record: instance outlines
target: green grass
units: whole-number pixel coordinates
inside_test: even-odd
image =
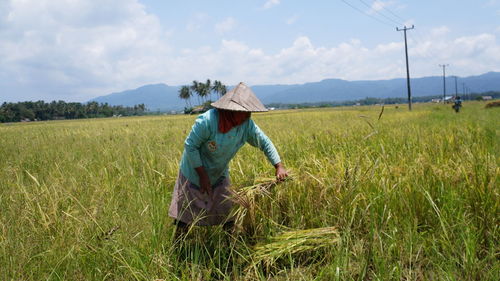
[[[185,139],[194,120],[194,116],[173,116],[25,123],[0,125],[0,280],[256,280],[496,280],[500,276],[499,115],[499,108],[484,109],[484,103],[465,103],[462,112],[455,114],[449,106],[416,104],[410,113],[404,107],[386,106],[379,121],[380,107],[350,107],[330,109],[277,111],[253,116],[257,123],[275,143],[287,168],[291,171],[292,179],[251,196],[252,206],[243,231],[229,238],[219,227],[193,228],[185,241],[174,241],[172,222],[167,213]],[[263,154],[246,145],[231,163],[231,178],[235,190],[254,185],[273,176],[273,169]],[[334,229],[332,240],[326,244],[317,234],[317,228]],[[300,232],[294,241],[283,237]]]

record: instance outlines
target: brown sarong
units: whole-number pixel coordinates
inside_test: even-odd
[[[177,220],[187,224],[193,224],[200,226],[217,225],[232,221],[234,219],[228,217],[231,211],[232,203],[229,198],[231,194],[229,188],[230,182],[229,178],[225,177],[218,180],[212,187],[212,199],[206,192],[201,194],[200,187],[190,182],[180,171],[174,187],[172,199],[169,210],[169,216]]]

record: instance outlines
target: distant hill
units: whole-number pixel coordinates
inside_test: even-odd
[[[399,79],[364,81],[349,81],[338,79],[328,79],[318,82],[295,85],[289,88],[281,89],[276,86],[266,86],[252,87],[263,103],[281,102],[289,103],[355,100],[370,97],[380,98],[399,97],[407,97],[407,93],[406,78],[397,78]],[[463,88],[462,83],[465,83],[473,92],[500,91],[500,72],[490,72],[482,75],[466,77],[458,77],[457,82],[458,93],[463,93]],[[412,78],[410,82],[412,92],[412,96],[421,96],[442,95],[443,91],[443,81],[442,76],[432,76],[434,77]],[[455,93],[455,79],[452,77],[446,77],[446,89],[447,95],[451,95]],[[276,91],[272,91],[273,87]]]
[[[328,79],[317,82],[289,85],[252,85],[252,89],[264,104],[275,103],[291,103],[335,101],[355,100],[370,97],[380,98],[397,97],[407,97],[406,78],[385,80],[372,80],[350,81],[338,79]],[[143,86],[134,90],[129,90],[96,98],[92,100],[113,105],[120,105],[129,106],[144,103],[149,110],[166,110],[181,109],[186,105],[184,101],[178,98],[178,91],[181,86],[168,86],[164,84],[156,84]],[[500,72],[490,72],[478,76],[458,77],[457,87],[459,94],[463,92],[462,82],[474,92],[500,91]],[[443,89],[443,81],[441,76],[431,76],[433,77],[411,78],[412,96],[419,96],[442,95]],[[455,93],[455,79],[449,76],[446,80],[447,96]]]
[[[144,103],[149,111],[161,110],[182,109],[186,103],[178,97],[178,92],[181,86],[170,86],[163,84],[152,84],[150,85],[146,85],[133,90],[128,90],[99,97],[93,99],[90,101],[95,101],[101,103],[107,103],[111,105],[115,105],[132,106],[138,104]]]

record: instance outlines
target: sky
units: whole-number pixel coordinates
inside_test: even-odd
[[[467,76],[500,70],[500,0],[308,0],[44,0],[0,0],[0,101],[59,100],[85,102],[92,98],[155,83],[163,83],[173,86],[191,84],[193,80],[219,80],[228,85],[244,82],[250,85],[279,84],[299,84],[333,78],[349,80],[374,80],[406,77],[404,42],[403,32],[395,28],[415,27],[407,31],[410,71],[411,77],[420,77],[442,75],[440,64],[450,64],[446,68],[447,75]]]

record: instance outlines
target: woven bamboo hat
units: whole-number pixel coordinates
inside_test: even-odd
[[[240,82],[237,86],[211,105],[216,108],[234,111],[255,112],[264,112],[268,110],[260,101],[249,87],[242,82]]]

